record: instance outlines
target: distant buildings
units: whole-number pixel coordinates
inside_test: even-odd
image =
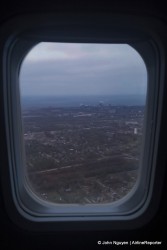
[[[136,128],[134,128],[134,134],[137,135],[138,133],[138,129]]]

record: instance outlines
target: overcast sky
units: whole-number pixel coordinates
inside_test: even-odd
[[[20,73],[20,85],[21,95],[68,95],[106,95],[146,94],[147,84],[147,74],[145,65],[141,57],[131,46],[124,44],[92,44],[48,43],[44,42],[37,45],[30,51],[23,61]]]

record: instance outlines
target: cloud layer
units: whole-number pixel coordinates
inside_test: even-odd
[[[37,45],[30,51],[23,61],[20,73],[20,85],[21,95],[83,95],[107,95],[146,94],[147,86],[147,74],[145,65],[140,55],[130,46],[126,44],[92,44],[48,43],[44,42]]]

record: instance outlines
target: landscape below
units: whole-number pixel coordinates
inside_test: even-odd
[[[140,167],[140,160],[142,145],[143,122],[144,116],[144,106],[139,105],[133,106],[121,105],[123,106],[106,105],[100,103],[97,105],[83,105],[72,107],[64,107],[30,108],[22,110],[23,121],[25,150],[26,156],[26,174],[29,186],[37,196],[46,201],[62,204],[101,204],[113,202],[122,198],[132,190],[137,180]]]

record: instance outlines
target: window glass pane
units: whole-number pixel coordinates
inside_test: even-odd
[[[132,190],[136,182],[140,168],[143,134],[143,126],[147,89],[147,74],[145,65],[140,55],[130,46],[126,44],[105,44],[49,43],[43,42],[32,48],[23,61],[20,73],[20,92],[22,107],[22,115],[24,132],[25,160],[26,164],[25,171],[28,184],[32,191],[41,199],[56,203],[67,204],[102,204],[119,200]]]

